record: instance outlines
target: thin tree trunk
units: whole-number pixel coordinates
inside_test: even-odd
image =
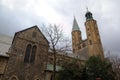
[[[56,51],[54,47],[53,48],[53,53],[54,51],[53,55],[54,53],[54,57],[53,70],[53,80],[55,80],[56,72]]]

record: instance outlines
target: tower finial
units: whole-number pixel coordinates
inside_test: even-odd
[[[88,9],[88,7],[86,7],[87,11],[85,15],[87,21],[88,20],[93,19],[92,14]]]
[[[87,5],[86,7],[87,13],[89,11]]]

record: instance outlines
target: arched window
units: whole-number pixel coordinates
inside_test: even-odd
[[[16,76],[12,76],[12,78],[11,76],[9,80],[19,80]]]
[[[31,58],[30,59],[30,63],[34,63],[35,59],[36,52],[37,48],[35,44],[32,48]]]
[[[31,44],[28,44],[26,48],[25,56],[24,59],[24,63],[29,63],[29,59],[31,50],[31,46],[32,48]]]
[[[18,80],[14,77],[13,77],[9,80]]]

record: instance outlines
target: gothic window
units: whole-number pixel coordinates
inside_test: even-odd
[[[34,63],[36,52],[37,48],[36,45],[32,47],[31,58],[30,59],[30,63]]]
[[[30,45],[32,44],[28,44],[26,48],[25,56],[24,59],[24,63],[29,63],[30,54],[32,46]]]

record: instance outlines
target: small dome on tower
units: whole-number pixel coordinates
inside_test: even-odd
[[[92,14],[91,12],[87,10],[86,15],[85,13],[86,20],[90,20],[93,19]]]

